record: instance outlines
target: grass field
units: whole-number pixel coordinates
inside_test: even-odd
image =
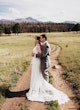
[[[10,87],[15,86],[15,84],[19,77],[20,76],[22,75],[23,71],[25,71],[30,63],[32,50],[34,46],[34,38],[32,38],[36,35],[40,35],[40,33],[37,34],[33,33],[23,33],[25,34],[21,34],[14,36],[16,35],[6,36],[0,37],[0,96],[1,100],[3,98],[1,94],[4,94],[4,90],[9,88]],[[53,43],[58,45],[62,47],[62,50],[59,58],[58,58],[60,63],[64,66],[65,66],[65,72],[63,73],[66,79],[67,80],[68,80],[70,84],[74,89],[73,89],[77,95],[76,95],[79,100],[80,100],[80,33],[72,32],[68,33],[64,32],[66,33],[47,33],[48,39],[50,43]]]
[[[0,94],[4,94],[3,95],[5,94],[5,90],[13,86],[15,86],[15,84],[17,81],[20,75],[22,75],[23,71],[25,71],[26,70],[28,65],[30,64],[32,49],[34,45],[34,38],[31,38],[33,37],[27,34],[21,34],[17,36],[12,35],[10,36],[0,37]],[[1,99],[3,98],[2,95],[0,95]]]

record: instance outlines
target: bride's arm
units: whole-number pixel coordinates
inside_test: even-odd
[[[39,44],[37,44],[37,49],[38,53],[41,53],[41,49]]]

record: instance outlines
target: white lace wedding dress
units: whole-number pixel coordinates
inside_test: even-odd
[[[68,96],[59,90],[58,90],[49,83],[44,79],[40,70],[40,59],[35,57],[33,57],[32,62],[32,69],[31,78],[30,89],[28,93],[26,93],[26,98],[27,96],[28,100],[35,101],[45,102],[46,101],[53,101],[58,100],[59,105],[60,104],[65,104],[63,103],[68,102],[69,99]],[[35,48],[33,50],[34,53],[38,53],[37,50],[36,45]]]

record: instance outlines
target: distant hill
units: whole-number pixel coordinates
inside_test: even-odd
[[[72,21],[64,21],[64,23],[75,24],[80,23],[80,22]]]
[[[43,21],[38,21],[38,20],[31,17],[26,17],[28,18],[20,18],[12,20],[2,19],[0,20],[0,24],[5,24],[18,23],[26,22],[27,23],[36,23],[41,22]],[[65,22],[61,22],[64,23],[75,24],[80,23],[80,22],[72,21],[63,21]],[[43,22],[46,23],[56,23],[51,21],[45,21],[47,22]]]
[[[31,17],[27,17],[29,18],[21,18],[13,20],[9,20],[3,19],[0,20],[0,24],[6,24],[17,23],[25,22],[29,23],[27,22],[34,23],[38,23],[39,21]]]
[[[1,19],[0,22],[0,24],[9,24],[13,23],[13,20],[11,20]]]
[[[31,17],[29,17],[27,18],[15,19],[14,22],[20,22],[18,23],[25,22],[31,22],[35,23],[39,22],[39,21]]]

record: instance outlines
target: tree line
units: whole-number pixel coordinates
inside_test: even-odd
[[[24,23],[19,23],[5,24],[0,24],[0,35],[3,33],[7,34],[16,33],[14,34],[29,32],[37,32],[35,33],[41,32],[39,33],[44,32],[65,32],[76,31],[80,31],[80,24],[76,24],[62,23],[26,23],[22,22]]]

